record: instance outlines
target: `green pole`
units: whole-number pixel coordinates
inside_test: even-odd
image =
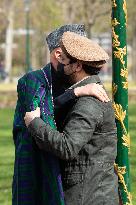
[[[113,70],[113,80],[112,84],[113,90],[113,107],[115,111],[117,130],[118,143],[117,148],[117,156],[115,166],[116,171],[118,175],[119,182],[119,186],[120,204],[125,205],[132,205],[130,190],[130,183],[129,160],[130,139],[129,135],[128,130],[128,80],[127,57],[127,50],[126,35],[127,15],[127,11],[126,0],[112,0],[112,48]]]
[[[29,10],[30,12],[29,3],[30,3],[29,0],[25,0],[25,5],[26,3],[25,7],[26,17],[26,72],[28,72],[32,70],[31,68],[30,57],[30,38],[29,25],[30,27],[29,18]]]
[[[29,71],[30,67],[30,46],[29,31],[29,11],[27,11],[26,14],[26,71]]]

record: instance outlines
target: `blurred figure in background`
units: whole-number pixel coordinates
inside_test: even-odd
[[[6,79],[7,75],[7,73],[5,71],[4,65],[4,61],[0,61],[0,80],[2,80],[2,81]]]

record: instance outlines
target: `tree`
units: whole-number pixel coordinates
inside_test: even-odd
[[[5,42],[6,47],[5,50],[5,62],[6,72],[11,73],[12,64],[14,60],[14,63],[20,63],[22,58],[22,66],[25,62],[25,36],[21,35],[13,35],[13,31],[17,29],[24,29],[26,28],[25,19],[24,5],[23,0],[22,1],[18,0],[1,0],[0,3],[0,22],[3,22],[0,26],[0,34],[3,34],[1,39],[0,40],[1,44]],[[60,10],[56,4],[55,0],[46,1],[40,0],[39,1],[33,0],[34,1],[30,1],[30,29],[34,29],[34,34],[31,38],[31,54],[34,60],[33,60],[36,67],[44,63],[45,54],[42,54],[46,51],[44,49],[45,47],[44,42],[45,34],[46,34],[51,30],[58,26],[59,26],[62,21],[60,17],[61,16],[59,12]],[[13,52],[13,36],[14,38],[14,42],[16,42],[18,47],[18,52]],[[15,57],[19,58],[19,61],[16,59],[12,59],[12,56]]]
[[[16,7],[20,5],[20,4],[19,0],[10,0],[12,1],[5,0],[1,0],[0,8],[1,12],[3,15],[4,20],[5,24],[4,23],[3,29],[5,32],[5,64],[5,71],[7,72],[8,76],[6,80],[8,82],[10,79],[10,75],[12,67],[12,63],[13,47],[13,40],[14,36],[13,32],[14,26],[14,19],[16,11]]]
[[[62,21],[60,9],[56,3],[56,1],[55,0],[45,1],[42,0],[36,1],[37,0],[33,1],[31,5],[30,16],[30,27],[34,30],[35,34],[32,37],[31,42],[32,54],[32,58],[33,62],[32,63],[35,68],[36,68],[47,63],[48,49],[45,43],[45,38],[50,31],[53,30],[61,24],[62,24],[63,20]]]
[[[91,38],[92,34],[92,30],[95,24],[99,18],[106,15],[110,15],[111,7],[110,1],[108,4],[106,0],[98,0],[100,1],[92,0],[87,0],[81,1],[83,0],[71,1],[69,3],[69,0],[59,0],[60,4],[62,5],[64,16],[64,18],[67,23],[71,23],[78,22],[83,23],[86,25],[86,29],[88,34],[88,37]],[[103,24],[102,20],[101,23]]]
[[[14,16],[13,7],[13,2],[11,1],[9,2],[5,0],[5,1],[1,2],[3,3],[1,9],[2,12],[6,18],[7,23],[6,28],[5,46],[5,71],[7,72],[8,76],[7,80],[9,81],[9,74],[11,70],[12,62],[12,51],[13,35],[13,14]]]

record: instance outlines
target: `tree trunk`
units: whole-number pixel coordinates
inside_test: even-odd
[[[92,30],[93,24],[91,23],[87,23],[86,26],[87,35],[89,36],[87,36],[90,40],[92,37]]]
[[[6,40],[5,45],[6,43],[5,52],[5,70],[8,75],[6,81],[7,82],[9,82],[10,78],[10,76],[12,65],[12,55],[13,39],[13,17],[14,13],[12,9],[11,9],[8,14],[8,25],[6,31]]]

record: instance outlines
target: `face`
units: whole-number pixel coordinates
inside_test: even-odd
[[[69,58],[64,54],[66,53],[63,53],[63,50],[60,55],[60,59],[58,59],[58,62],[62,64],[63,64],[64,68],[64,71],[65,75],[69,76],[76,72],[77,63],[75,62],[76,63],[71,63]]]

